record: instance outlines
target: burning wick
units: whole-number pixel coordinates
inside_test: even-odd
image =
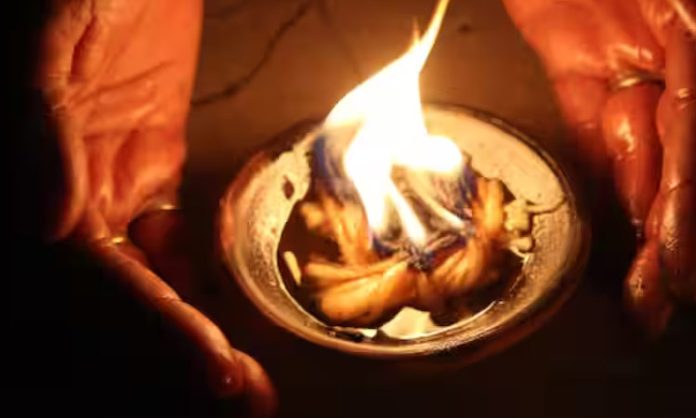
[[[531,228],[530,212],[525,202],[507,202],[504,186],[497,180],[478,177],[456,144],[448,138],[429,134],[425,123],[419,91],[419,76],[440,29],[448,1],[440,0],[426,32],[405,54],[343,97],[324,121],[313,147],[314,198],[302,202],[299,210],[307,229],[334,242],[338,246],[339,260],[329,261],[326,255],[313,254],[301,269],[294,255],[286,252],[283,256],[297,285],[312,293],[318,309],[327,320],[335,325],[370,326],[386,321],[407,306],[433,313],[446,311],[451,300],[469,295],[500,280],[504,253],[511,249],[519,254],[531,250],[533,243],[527,234]]]

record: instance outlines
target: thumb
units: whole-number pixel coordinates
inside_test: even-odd
[[[135,298],[170,324],[199,355],[206,369],[209,387],[221,398],[232,397],[242,399],[252,416],[269,416],[275,411],[276,397],[271,381],[263,369],[254,359],[232,347],[223,333],[209,318],[181,298],[178,293],[161,278],[125,249],[128,244],[115,244],[110,241],[100,240],[88,244],[89,252],[109,270],[113,275]],[[176,254],[171,251],[183,248],[180,243],[183,224],[180,214],[175,211],[165,211],[148,215],[140,219],[134,227],[133,239],[144,251],[150,263],[162,273],[176,275],[172,283],[192,282],[193,276],[184,254]]]

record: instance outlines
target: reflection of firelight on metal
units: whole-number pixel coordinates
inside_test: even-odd
[[[253,158],[235,181],[221,202],[220,221],[220,241],[224,259],[246,293],[266,315],[285,328],[313,342],[357,354],[384,356],[397,356],[430,353],[458,346],[479,350],[501,339],[511,342],[537,326],[555,310],[574,286],[578,267],[582,265],[586,240],[586,229],[577,212],[573,196],[562,174],[549,157],[525,140],[523,136],[496,120],[456,108],[429,106],[425,113],[428,130],[434,134],[449,136],[462,154],[470,156],[470,169],[488,179],[498,179],[507,191],[505,217],[505,230],[528,227],[534,249],[520,256],[519,270],[482,303],[464,314],[441,321],[434,320],[429,313],[412,306],[392,313],[391,320],[365,325],[358,323],[332,323],[319,315],[302,298],[293,279],[284,280],[293,275],[286,265],[288,249],[294,253],[296,273],[305,274],[302,268],[311,251],[326,247],[326,242],[309,237],[305,226],[292,221],[293,215],[312,192],[313,152],[322,127],[286,134],[283,149],[267,150]],[[535,212],[531,218],[509,216],[523,209]],[[520,249],[524,249],[525,243],[519,242]]]

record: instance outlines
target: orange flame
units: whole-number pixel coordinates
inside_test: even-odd
[[[456,144],[447,138],[429,134],[424,120],[419,87],[419,76],[439,33],[449,0],[439,0],[429,26],[423,36],[415,41],[406,53],[344,96],[330,112],[324,126],[329,129],[351,126],[360,126],[343,155],[343,169],[357,189],[371,229],[378,235],[386,230],[393,222],[397,222],[413,244],[424,246],[429,234],[416,213],[394,183],[392,173],[394,167],[399,166],[415,172],[427,172],[445,175],[458,175],[464,163],[462,155]],[[461,222],[456,216],[446,213],[443,217],[455,227]]]

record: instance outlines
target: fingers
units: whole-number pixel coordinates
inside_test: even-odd
[[[656,126],[655,115],[662,88],[655,84],[640,84],[635,86],[617,91],[609,97],[602,113],[602,124],[603,136],[609,156],[613,164],[614,178],[618,194],[631,221],[638,231],[642,231],[652,204],[658,189],[661,165],[661,148]]]
[[[85,209],[88,191],[87,158],[86,152],[79,129],[65,112],[59,111],[52,114],[47,121],[49,129],[41,133],[38,138],[31,138],[38,140],[38,147],[29,151],[35,154],[29,157],[38,158],[43,164],[39,168],[40,188],[34,192],[40,193],[39,203],[46,209],[41,228],[41,232],[46,240],[53,242],[66,238],[74,229],[78,223]],[[46,115],[41,113],[40,118],[45,119]]]
[[[195,308],[182,300],[176,292],[152,271],[117,245],[105,240],[100,240],[89,243],[89,251],[113,274],[115,278],[146,306],[156,312],[185,338],[201,355],[210,379],[209,385],[219,396],[226,397],[230,396],[243,398],[249,405],[251,410],[255,415],[264,416],[271,414],[275,407],[275,395],[270,380],[261,367],[250,357],[232,348],[224,335],[216,325]],[[177,229],[181,228],[180,220],[170,214],[163,214],[163,216],[154,215],[143,220],[145,233],[139,235],[140,240],[149,251],[147,255],[149,261],[161,265],[163,260],[181,256],[181,254],[164,254],[172,248],[170,239],[176,241]],[[190,268],[184,268],[184,263],[179,261],[169,265],[169,269],[180,267],[179,280],[183,280],[180,276],[192,273]]]
[[[48,118],[54,129],[46,140],[44,152],[57,155],[48,167],[44,167],[42,171],[51,177],[46,182],[52,190],[41,191],[47,195],[47,206],[52,209],[44,233],[49,240],[56,241],[66,238],[76,227],[86,208],[89,189],[87,153],[84,144],[82,120],[86,115],[74,109],[71,85],[74,81],[85,79],[103,59],[103,43],[100,38],[104,36],[105,28],[95,16],[94,2],[83,0],[53,0],[51,16],[42,32],[36,82],[47,105],[47,112],[41,117]]]
[[[76,225],[84,209],[87,194],[86,157],[80,127],[66,110],[65,105],[68,85],[72,75],[76,48],[89,26],[92,16],[89,1],[53,1],[53,13],[41,35],[39,63],[36,82],[41,91],[47,106],[42,118],[49,118],[53,129],[41,144],[44,148],[37,152],[55,156],[43,170],[45,182],[51,189],[43,191],[47,199],[46,205],[52,209],[44,233],[48,239],[53,241],[65,238]]]
[[[664,152],[661,182],[659,186],[659,193],[652,206],[645,229],[648,242],[637,256],[626,280],[624,294],[627,307],[651,335],[658,335],[664,330],[674,309],[672,299],[674,294],[685,300],[693,302],[696,298],[696,255],[696,222],[693,217],[696,212],[696,93],[696,42],[681,29],[672,31],[667,42],[666,91],[659,103],[658,124]],[[605,134],[610,135],[622,125],[617,119]],[[636,115],[634,126],[639,126],[641,116]],[[652,104],[654,100],[652,96],[643,98]],[[650,115],[642,115],[643,120],[648,120]],[[637,170],[635,174],[637,178],[642,176]],[[647,138],[647,134],[635,136]],[[627,94],[640,94],[635,91]]]
[[[37,82],[41,87],[51,87],[48,91],[49,100],[53,102],[60,102],[72,75],[74,62],[76,57],[75,52],[81,38],[87,33],[93,17],[91,3],[83,0],[71,0],[65,1],[53,0],[52,5],[52,15],[42,33]]]
[[[696,215],[696,39],[682,28],[675,27],[667,43],[667,61],[666,74],[667,88],[660,113],[665,132],[662,143],[664,151],[662,177],[660,190],[663,206],[660,216],[658,234],[661,247],[661,260],[670,289],[680,298],[692,302],[696,302]]]
[[[117,133],[119,134],[126,133],[134,129],[144,116],[153,111],[156,105],[156,97],[155,78],[157,70],[161,70],[161,66],[157,68],[111,86],[104,86],[91,95],[81,99],[77,105],[94,106],[99,108],[99,112],[93,112],[92,116],[87,122],[86,131],[92,136]]]
[[[649,334],[655,337],[660,335],[666,327],[672,315],[674,307],[670,296],[660,275],[659,256],[659,245],[655,239],[644,246],[635,259],[624,284],[624,299],[627,309]]]
[[[653,74],[661,73],[664,61],[662,50],[640,14],[648,6],[619,0],[596,1],[572,0],[505,0],[505,5],[513,20],[527,40],[540,56],[556,88],[561,108],[577,144],[577,153],[595,177],[603,180],[607,162],[600,122],[604,106],[610,94],[609,86],[617,76],[638,71]],[[614,161],[620,173],[639,173],[639,169],[633,166],[645,167],[650,166],[648,178],[654,178],[650,153],[654,143],[654,134],[644,135],[643,132],[649,132],[648,123],[639,119],[638,134],[649,139],[633,141],[641,145],[630,152],[615,153]],[[637,197],[633,190],[639,182],[625,176],[619,182],[620,188],[625,190],[627,206],[638,222],[643,222],[650,203],[650,197]],[[620,143],[626,143],[629,139],[611,125],[605,128],[613,133],[607,144],[615,148]],[[633,99],[618,97],[614,107],[622,108]],[[622,111],[633,113],[632,119],[639,117],[637,108],[628,104],[630,108]],[[619,115],[610,123],[618,123]],[[610,108],[609,115],[616,111]],[[654,98],[652,91],[648,99]]]
[[[570,130],[571,137],[575,142],[575,154],[586,166],[592,178],[599,179],[604,178],[608,164],[606,148],[602,136],[600,121],[603,107],[608,98],[609,92],[606,83],[596,78],[574,75],[569,75],[556,80],[554,84],[559,100],[561,110]]]
[[[144,194],[152,193],[152,185],[178,168],[185,152],[183,144],[171,143],[157,153],[141,149],[153,142],[151,132],[168,132],[172,129],[183,131],[192,84],[200,23],[200,2],[187,0],[176,1],[126,1],[52,0],[52,13],[42,31],[39,67],[36,81],[47,106],[42,118],[47,120],[54,129],[41,143],[42,148],[39,152],[47,162],[40,171],[40,182],[46,190],[37,191],[50,209],[44,232],[50,240],[60,240],[69,236],[92,206],[107,213],[108,222],[130,220],[130,203]],[[130,163],[127,171],[111,166],[110,162],[121,163]],[[130,195],[127,182],[137,180]],[[162,168],[147,169],[156,163],[162,164]],[[136,161],[138,155],[147,153],[150,158],[142,157]],[[137,136],[137,141],[124,141]],[[179,134],[174,140],[183,140]],[[124,191],[116,190],[119,184]]]

